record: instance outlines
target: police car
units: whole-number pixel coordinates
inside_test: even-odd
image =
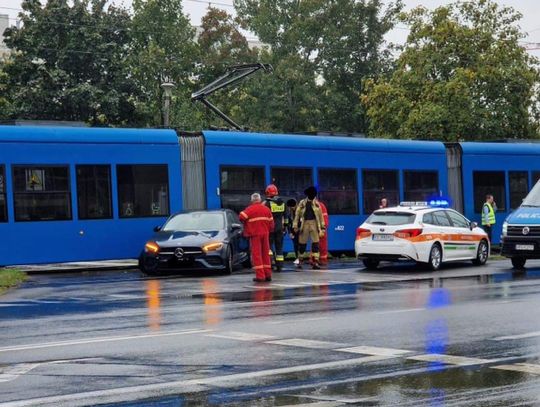
[[[425,264],[432,270],[438,270],[443,262],[455,261],[472,260],[475,265],[482,265],[486,263],[490,250],[490,244],[486,233],[475,222],[471,222],[459,213],[447,207],[447,201],[440,200],[427,202],[402,202],[398,207],[386,208],[377,210],[357,229],[355,245],[356,258],[362,260],[367,269],[376,269],[381,261],[414,261]]]

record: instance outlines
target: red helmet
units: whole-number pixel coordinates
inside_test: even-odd
[[[278,191],[277,187],[273,184],[271,184],[267,186],[265,192],[266,196],[271,197],[278,195]]]

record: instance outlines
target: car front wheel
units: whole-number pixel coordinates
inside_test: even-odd
[[[228,274],[232,274],[234,266],[233,265],[233,255],[231,250],[230,247],[227,251],[227,253],[225,261],[225,273]]]
[[[441,248],[439,244],[434,244],[431,249],[428,263],[428,267],[433,271],[435,271],[439,269],[441,265],[442,261],[442,252]]]
[[[511,260],[512,264],[515,269],[523,269],[525,265],[526,261],[526,259],[522,257],[513,257],[515,258],[511,258]]]
[[[489,248],[488,243],[484,240],[482,240],[479,244],[476,257],[473,261],[473,264],[477,266],[481,266],[485,264],[487,261],[489,253]]]

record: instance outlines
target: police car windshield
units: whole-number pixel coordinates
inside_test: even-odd
[[[417,215],[406,212],[388,211],[378,211],[370,215],[366,222],[367,223],[377,225],[401,225],[413,223]]]
[[[162,230],[165,231],[212,231],[224,229],[225,223],[223,213],[195,212],[191,212],[193,213],[178,214],[168,221],[164,226]]]
[[[522,207],[523,206],[536,207],[540,207],[540,182],[537,182],[536,184],[523,201]]]

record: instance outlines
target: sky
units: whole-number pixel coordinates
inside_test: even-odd
[[[520,25],[523,31],[529,34],[525,41],[533,43],[540,43],[540,2],[537,0],[496,0],[499,4],[513,7],[523,15]],[[201,17],[204,15],[209,4],[215,7],[221,8],[233,14],[234,10],[232,6],[233,0],[182,0],[185,12],[189,14],[194,25],[199,25]],[[17,9],[20,9],[20,0],[0,0],[0,14],[8,14],[10,18],[10,23],[15,24],[18,12]],[[403,0],[406,10],[419,6],[423,6],[430,9],[453,2],[454,1],[434,0]],[[408,30],[401,28],[394,30],[387,35],[387,39],[392,42],[400,44],[404,43],[406,39]],[[129,7],[131,4],[131,0],[114,0],[115,3]],[[540,57],[540,49],[529,52],[534,55]]]

